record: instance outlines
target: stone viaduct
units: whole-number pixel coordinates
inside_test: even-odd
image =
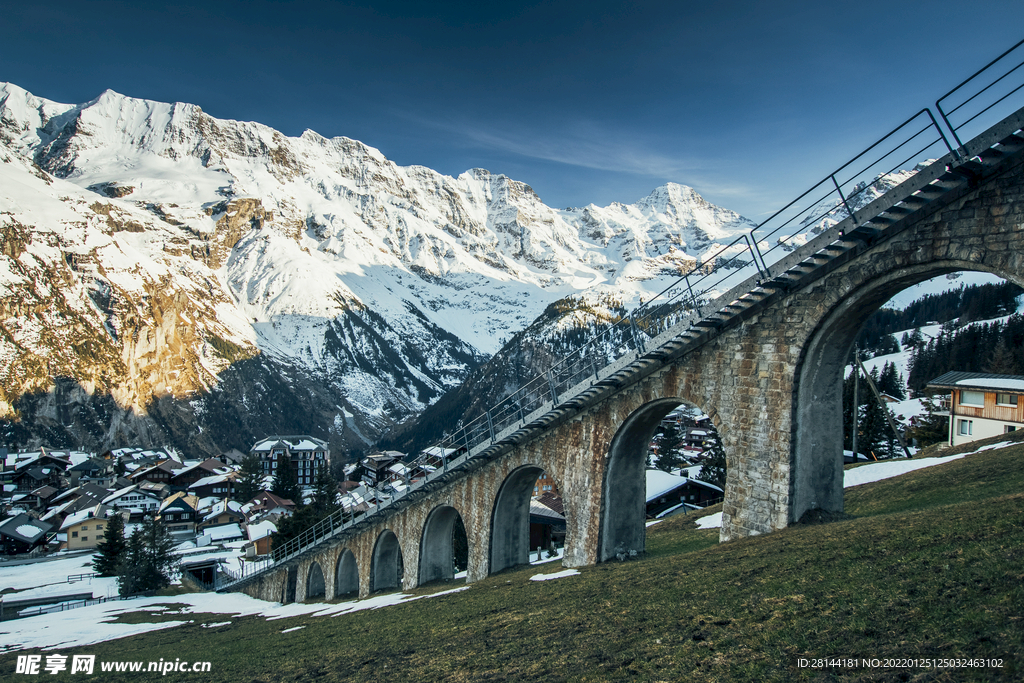
[[[563,565],[577,567],[644,550],[645,450],[661,418],[684,401],[699,407],[712,417],[725,447],[728,469],[721,540],[781,530],[811,510],[842,511],[842,373],[855,337],[866,319],[898,291],[937,275],[958,271],[986,271],[1024,286],[1024,114],[1022,109],[965,145],[966,155],[948,155],[769,268],[769,274],[741,287],[700,324],[687,323],[659,336],[648,350],[628,356],[597,373],[596,379],[565,401],[498,434],[464,466],[401,505],[379,513],[228,587],[260,598],[284,602],[373,592],[452,578],[452,524],[460,515],[467,531],[469,550],[468,582],[527,561],[530,492],[540,470],[550,473],[562,494],[568,526]]]

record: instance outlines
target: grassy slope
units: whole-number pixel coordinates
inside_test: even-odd
[[[561,570],[555,565],[504,572],[454,595],[335,618],[237,619],[230,625],[205,630],[200,624],[226,621],[224,615],[195,615],[196,624],[78,649],[101,660],[155,660],[178,657],[212,662],[212,674],[167,674],[180,679],[220,681],[544,681],[625,680],[651,681],[806,680],[1020,680],[1024,675],[1024,472],[1024,443],[846,491],[848,518],[826,524],[794,526],[779,533],[718,545],[717,532],[692,529],[694,517],[676,517],[649,529],[646,559],[584,568],[581,575],[547,582],[530,582],[532,574]],[[872,671],[860,668],[832,674],[794,668],[796,657],[846,656],[868,657],[1002,657],[1007,666],[1002,669]],[[0,672],[13,671],[14,655],[0,656]],[[137,680],[141,674],[123,674],[102,680]],[[301,624],[306,628],[283,635],[281,631]]]

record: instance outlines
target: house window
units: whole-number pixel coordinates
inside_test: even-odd
[[[88,525],[83,525],[81,528],[82,531],[88,530]]]
[[[1017,430],[1017,427],[1013,425],[1005,425],[1004,428],[1004,433],[1009,433],[1013,432]]]
[[[959,420],[958,433],[963,436],[968,436],[972,435],[973,431],[973,420]]]
[[[1018,395],[1007,393],[996,393],[996,403],[999,405],[1012,406],[1016,407],[1018,404]]]
[[[77,538],[78,536],[78,531],[73,531],[72,534],[72,538]]]
[[[84,541],[82,542],[88,541],[88,536],[83,536],[81,540]]]
[[[971,405],[984,406],[984,392],[978,391],[973,391],[961,390],[961,404],[966,405]]]

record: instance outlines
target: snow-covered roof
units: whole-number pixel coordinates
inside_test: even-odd
[[[1024,393],[1024,376],[987,373],[979,373],[952,371],[938,377],[928,383],[928,387],[943,388],[955,388],[1001,390],[1013,393]]]
[[[713,484],[691,477],[686,477],[672,474],[656,469],[647,469],[646,474],[646,500],[649,502],[680,486],[690,483],[706,488],[721,492],[721,488]]]
[[[244,539],[246,535],[239,524],[233,523],[212,527],[207,527],[201,535],[211,539],[212,542],[219,542],[231,539]],[[197,545],[200,544],[197,538]]]
[[[686,484],[689,480],[685,477],[676,475],[656,469],[648,469],[646,472],[646,500],[650,501],[674,489]]]
[[[250,541],[254,541],[277,532],[277,526],[272,521],[261,521],[259,523],[248,525],[248,536]]]
[[[113,501],[133,491],[138,489],[138,485],[132,484],[114,492],[102,500],[102,504],[109,504],[109,502]]]
[[[229,511],[242,515],[242,508],[241,504],[235,501],[227,501],[221,500],[221,501],[213,505],[208,513],[205,513],[204,520],[212,518]]]
[[[326,442],[307,435],[299,435],[297,436],[271,436],[259,441],[252,447],[251,451],[256,452],[269,452],[276,444],[283,443],[290,451],[304,451],[327,450],[327,446]]]
[[[220,474],[218,475],[212,475],[198,480],[187,487],[190,489],[223,482],[232,478],[227,474]]]
[[[65,530],[71,526],[92,518],[101,519],[106,520],[109,515],[109,508],[101,504],[96,506],[83,509],[71,514],[65,519],[60,528],[61,531]]]
[[[1024,392],[1024,380],[1006,379],[978,379],[974,380],[963,380],[957,383],[958,385],[998,389],[1003,389],[1009,391]]]
[[[0,523],[0,532],[8,536],[27,543],[33,543],[39,539],[42,535],[53,529],[53,525],[42,521],[33,519],[24,513],[20,513],[7,519]]]

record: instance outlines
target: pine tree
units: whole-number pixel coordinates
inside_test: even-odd
[[[983,371],[998,374],[1015,374],[1015,364],[1007,343],[1005,336],[1001,336],[995,345]]]
[[[264,474],[260,457],[252,452],[243,458],[235,490],[235,499],[243,503],[250,501],[263,489]]]
[[[127,538],[125,548],[118,566],[118,587],[119,595],[124,596],[132,595],[143,590],[141,587],[145,581],[143,577],[146,572],[146,549],[142,537],[141,530],[137,529]]]
[[[314,505],[318,513],[322,517],[329,516],[339,508],[337,501],[337,497],[338,487],[337,482],[331,473],[326,462],[323,462],[317,470],[314,486]]]
[[[940,408],[936,397],[923,399],[926,413],[923,417],[919,417],[912,428],[907,431],[906,435],[908,439],[915,439],[919,448],[924,448],[935,443],[946,442],[949,437],[949,416],[945,414],[939,414]]]
[[[297,505],[302,505],[301,496],[294,471],[291,465],[290,458],[286,455],[279,458],[270,491],[279,497],[293,501]]]
[[[707,458],[702,465],[698,475],[698,479],[715,485],[724,490],[726,481],[727,471],[726,457],[722,446],[719,440],[715,438],[706,453]]]
[[[142,524],[127,540],[125,549],[118,570],[119,595],[129,595],[141,592],[156,590],[168,586],[177,571],[178,558],[173,553],[175,542],[168,534],[164,526],[153,517],[147,517]]]
[[[659,447],[658,458],[655,464],[657,468],[667,472],[677,469],[683,465],[683,459],[680,453],[683,443],[683,437],[675,423],[670,423],[663,428],[662,436]]]
[[[98,543],[97,548],[98,553],[92,564],[94,570],[99,576],[106,577],[118,576],[118,567],[125,549],[126,543],[124,533],[124,520],[120,513],[113,513],[108,519],[104,533],[103,540]]]

